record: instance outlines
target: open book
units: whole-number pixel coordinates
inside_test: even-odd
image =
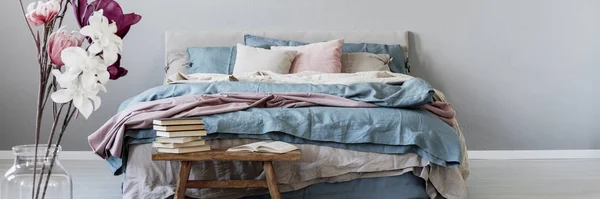
[[[285,153],[299,149],[295,146],[284,142],[277,141],[273,141],[275,142],[260,142],[252,143],[235,147],[233,147],[227,150],[229,152],[257,152],[278,153]]]

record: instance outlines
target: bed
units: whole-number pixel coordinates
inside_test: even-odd
[[[441,121],[432,114],[413,105],[399,104],[380,99],[382,93],[395,89],[386,99],[405,95],[409,91],[421,89],[427,93],[424,98],[445,101],[443,94],[429,86],[426,81],[415,78],[401,84],[371,83],[340,85],[333,83],[327,85],[313,84],[284,84],[287,82],[222,82],[174,84],[150,89],[124,102],[119,110],[124,110],[136,103],[150,102],[182,96],[245,92],[249,90],[265,93],[297,92],[322,93],[342,96],[352,100],[380,104],[380,108],[361,108],[316,106],[286,109],[282,108],[257,108],[202,117],[209,132],[208,142],[213,149],[222,149],[262,140],[279,140],[293,143],[303,151],[302,161],[292,163],[280,162],[274,164],[283,198],[466,198],[466,180],[468,169],[464,139],[455,119],[450,123]],[[170,31],[165,33],[165,45],[166,77],[188,74],[187,47],[230,46],[244,42],[244,35],[249,34],[265,37],[306,42],[317,42],[344,37],[345,42],[361,42],[387,44],[403,44],[404,57],[408,57],[407,33],[402,31],[311,31],[307,32],[265,31]],[[124,174],[123,198],[167,198],[173,196],[179,162],[151,161],[152,143],[156,133],[149,129],[126,129],[119,137],[124,139],[105,156],[114,175]],[[258,162],[194,162],[190,179],[263,179],[262,167]],[[193,198],[268,198],[264,189],[188,189],[186,195]],[[238,126],[246,126],[260,124],[262,133],[246,132]],[[409,139],[405,136],[409,132],[416,136]],[[296,122],[300,120],[311,121],[307,124]],[[356,94],[373,93],[377,95],[358,95]],[[335,93],[342,89],[346,93]],[[396,119],[385,119],[392,116]]]

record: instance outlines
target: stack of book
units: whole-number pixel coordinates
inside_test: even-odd
[[[159,153],[186,153],[204,151],[210,151],[210,146],[206,144],[202,137],[208,135],[200,118],[177,118],[173,119],[169,118],[164,119],[159,119],[153,120],[153,128],[156,132],[157,137],[153,145]]]

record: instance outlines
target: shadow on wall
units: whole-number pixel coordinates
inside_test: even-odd
[[[439,70],[436,71],[432,65],[431,61],[433,58],[422,49],[422,39],[420,35],[410,32],[407,37],[406,41],[409,47],[408,57],[409,57],[408,64],[410,68],[410,75],[421,78],[425,80],[430,83],[432,87],[444,93],[450,103],[453,99],[448,98],[449,94],[446,90],[442,80],[440,80],[444,74],[441,74]],[[458,119],[459,124],[460,128],[464,130],[469,128],[469,123],[467,123],[465,119]],[[456,109],[455,105],[452,107]],[[461,113],[456,113],[459,115]]]
[[[414,32],[410,32],[407,39],[407,43],[410,46],[408,58],[409,56],[410,75],[421,78],[425,80],[431,84],[434,88],[444,92],[444,88],[442,83],[436,77],[440,76],[439,71],[435,71],[433,67],[429,63],[432,59],[422,48],[422,40],[420,35]]]
[[[430,83],[435,88],[443,92],[443,88],[437,87],[442,85],[437,82],[435,77],[436,71],[433,71],[433,67],[430,67],[427,60],[433,60],[425,53],[421,53],[423,52],[422,47],[422,41],[420,36],[414,32],[411,32],[408,36],[407,42],[410,47],[409,52],[409,63],[411,75],[424,79]]]

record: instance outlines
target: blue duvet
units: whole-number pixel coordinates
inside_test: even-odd
[[[360,83],[349,85],[280,84],[269,83],[227,82],[167,85],[154,88],[144,92],[124,102],[119,109],[123,109],[134,103],[192,94],[211,94],[233,92],[306,92],[330,94],[355,100],[377,104],[382,107],[373,108],[306,107],[302,108],[255,108],[242,111],[201,117],[209,134],[205,139],[232,138],[246,138],[279,140],[294,143],[305,143],[353,150],[391,154],[416,153],[434,163],[443,166],[450,167],[459,166],[461,158],[461,151],[459,139],[455,131],[448,125],[429,112],[417,108],[429,102],[433,94],[431,86],[423,80],[415,78],[400,85],[393,85],[378,83]],[[154,140],[155,132],[149,128],[144,130],[131,130],[126,133],[127,139],[126,143],[148,143]],[[127,157],[127,149],[125,145],[122,159],[112,157],[107,161],[116,175],[122,173]]]

